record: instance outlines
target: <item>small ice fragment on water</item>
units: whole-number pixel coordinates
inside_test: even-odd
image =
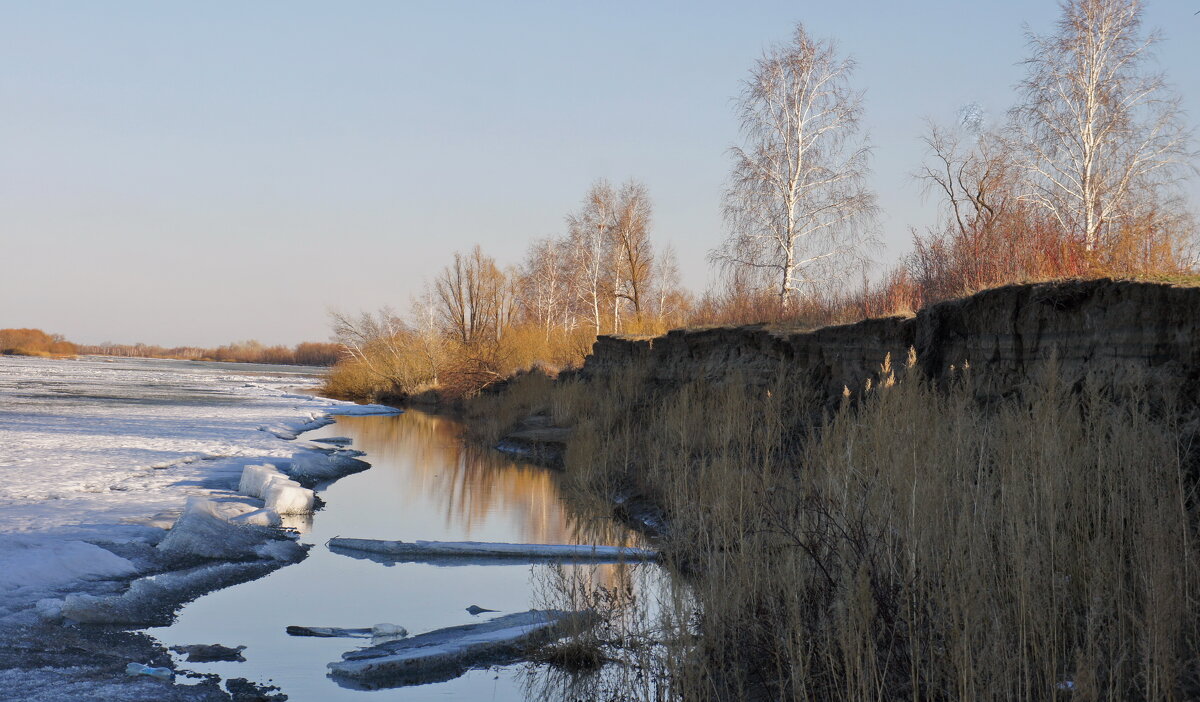
[[[352,438],[341,436],[336,437],[326,437],[313,439],[311,441],[339,446],[345,446],[352,443]]]
[[[130,662],[126,668],[126,673],[130,675],[144,675],[164,680],[172,680],[174,673],[170,668],[154,667],[135,662]]]
[[[395,624],[387,623],[381,623],[373,625],[371,632],[374,637],[396,637],[401,638],[408,635],[407,630],[403,627]]]
[[[238,662],[244,662],[245,658],[241,652],[247,648],[244,644],[234,647],[229,647],[219,644],[210,644],[208,645],[192,645],[174,646],[170,648],[171,651],[187,656],[187,662],[213,662],[217,661]]]

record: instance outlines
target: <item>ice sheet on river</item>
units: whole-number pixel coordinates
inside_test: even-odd
[[[486,622],[439,629],[410,638],[381,644],[343,654],[343,660],[329,664],[330,676],[342,686],[363,689],[376,689],[437,682],[456,678],[471,668],[513,663],[525,659],[533,648],[561,637],[573,630],[587,625],[595,616],[588,612],[570,612],[558,610],[530,610],[496,618]]]
[[[40,598],[60,598],[71,592],[101,593],[106,582],[122,583],[145,568],[155,566],[156,544],[190,496],[235,490],[244,466],[272,462],[282,467],[315,465],[322,476],[346,474],[351,452],[301,441],[287,441],[259,428],[270,426],[293,434],[329,421],[329,415],[391,413],[397,410],[379,406],[361,406],[295,393],[295,387],[314,384],[310,369],[287,369],[163,360],[104,359],[60,360],[0,356],[0,622],[24,620]],[[273,524],[270,514],[248,512],[245,522]]]
[[[332,551],[346,555],[367,554],[380,557],[386,562],[429,562],[447,565],[472,565],[500,560],[504,562],[575,561],[608,562],[613,561],[645,561],[658,559],[658,554],[655,550],[630,547],[588,545],[487,543],[483,542],[441,542],[420,540],[411,542],[336,537],[329,540],[328,545]]]
[[[232,363],[217,367],[183,361],[112,359],[61,360],[0,357],[0,533],[39,531],[81,523],[117,523],[180,507],[186,496],[238,478],[244,466],[277,458],[281,465],[291,463],[300,447],[259,428],[273,427],[293,434],[326,422],[330,415],[394,413],[398,410],[375,405],[364,406],[294,393],[296,386],[315,384],[310,374],[243,370]],[[338,454],[334,461],[313,459],[312,471],[327,479],[346,474],[351,456]]]

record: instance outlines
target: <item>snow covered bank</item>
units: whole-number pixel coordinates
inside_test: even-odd
[[[345,653],[342,661],[329,664],[331,677],[342,686],[364,689],[376,689],[428,683],[453,679],[471,668],[513,663],[524,659],[534,647],[561,637],[575,628],[587,625],[593,617],[592,613],[554,610],[530,610],[499,617],[487,622],[440,629],[416,636]]]

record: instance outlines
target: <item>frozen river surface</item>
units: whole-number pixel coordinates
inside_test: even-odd
[[[70,361],[0,356],[0,533],[39,531],[70,525],[117,522],[148,517],[161,510],[179,509],[186,495],[197,490],[219,468],[261,457],[289,458],[297,447],[276,435],[297,430],[332,411],[360,411],[357,406],[297,393],[301,387],[316,385],[315,369],[143,359],[90,359]]]

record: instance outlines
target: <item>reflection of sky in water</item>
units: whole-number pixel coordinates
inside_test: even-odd
[[[451,420],[412,411],[393,417],[345,417],[302,438],[349,436],[373,469],[342,479],[321,494],[327,504],[301,541],[314,545],[307,560],[257,581],[208,595],[185,607],[174,626],[149,632],[168,645],[215,643],[247,646],[245,663],[182,664],[183,668],[279,684],[292,700],[385,699],[525,699],[517,670],[475,671],[448,683],[363,693],[341,688],[325,677],[325,665],[361,643],[354,640],[287,637],[286,625],[361,627],[383,622],[399,623],[413,633],[477,621],[463,610],[473,604],[507,613],[544,605],[537,596],[541,574],[531,565],[443,566],[423,564],[382,564],[333,554],[323,544],[333,536],[409,540],[466,540],[538,543],[618,543],[635,539],[607,519],[572,519],[558,492],[556,473],[510,461],[494,451],[465,447],[457,437],[458,425]],[[614,580],[616,564],[594,571],[601,582]]]

